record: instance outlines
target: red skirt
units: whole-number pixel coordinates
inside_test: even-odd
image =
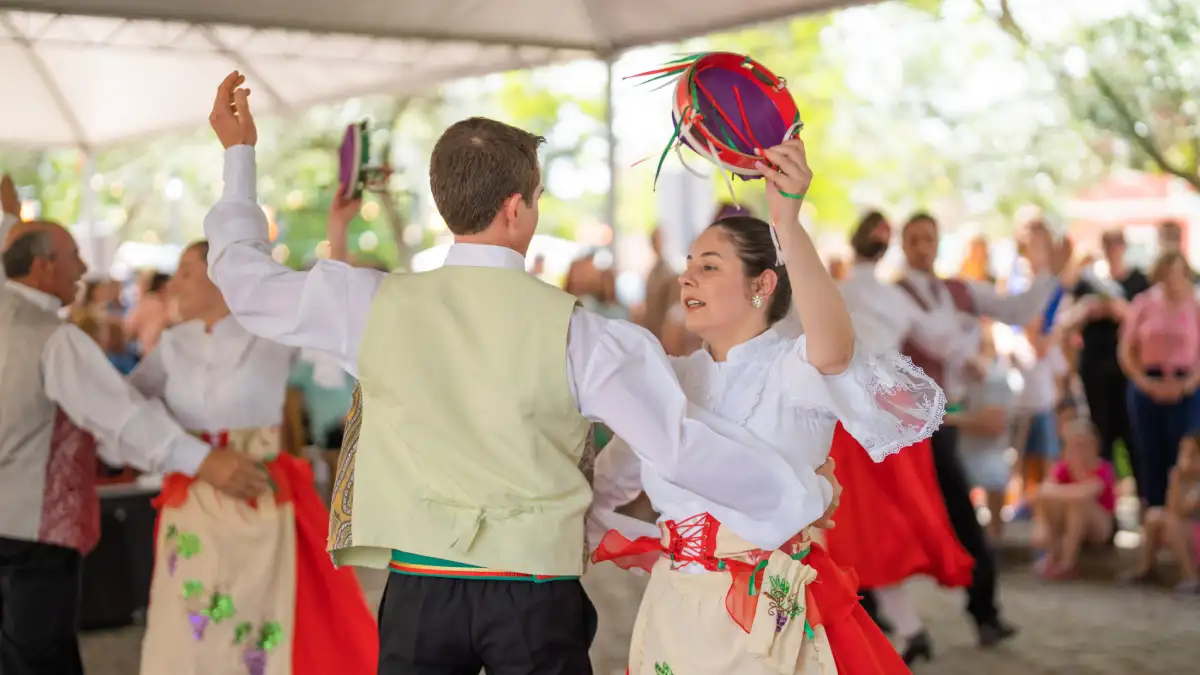
[[[858,586],[854,573],[840,567],[826,550],[815,543],[804,562],[817,571],[817,582],[810,585],[813,601],[821,613],[821,618],[839,675],[910,675],[910,670],[887,638],[858,602],[857,590]]]
[[[376,674],[379,648],[377,627],[352,567],[336,569],[326,549],[328,530],[328,512],[316,491],[311,467],[305,462],[286,453],[266,463],[274,486],[275,501],[291,503],[296,527],[296,559],[295,634],[292,644],[293,675],[372,675]],[[166,478],[156,506],[178,506],[187,500],[189,487],[194,479],[178,474],[170,474]]]
[[[825,533],[828,552],[838,564],[855,569],[863,589],[878,588],[899,583],[915,575],[928,575],[945,587],[965,587],[971,585],[974,561],[956,538],[937,483],[930,442],[926,440],[909,447],[877,464],[839,422],[833,439],[831,456],[835,461],[838,480],[845,488],[834,518],[836,526]]]

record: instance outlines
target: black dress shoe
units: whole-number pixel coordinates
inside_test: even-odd
[[[901,652],[902,660],[906,666],[911,666],[918,660],[932,661],[933,657],[933,653],[931,640],[927,632],[923,630],[921,632],[908,639],[904,648]]]
[[[1006,639],[1013,637],[1018,632],[1016,628],[999,617],[996,617],[991,620],[977,623],[977,631],[980,648],[986,648],[991,647]]]

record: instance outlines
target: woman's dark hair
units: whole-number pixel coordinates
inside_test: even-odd
[[[769,226],[766,222],[750,216],[733,216],[718,220],[710,226],[722,229],[731,240],[744,267],[747,278],[754,279],[770,269],[778,276],[778,282],[774,291],[769,298],[768,313],[768,324],[773,324],[784,318],[789,312],[792,302],[792,290],[785,265],[778,264],[779,258]]]
[[[171,277],[170,275],[160,272],[154,272],[147,285],[147,294],[153,294],[164,290]]]

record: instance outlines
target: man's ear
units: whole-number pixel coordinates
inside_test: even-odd
[[[505,216],[506,221],[510,223],[517,219],[520,205],[522,201],[522,196],[518,193],[514,193],[507,198],[503,204],[501,211]]]

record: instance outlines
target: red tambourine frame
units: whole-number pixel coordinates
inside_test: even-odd
[[[759,139],[767,148],[797,136],[802,126],[798,109],[783,79],[778,77],[766,67],[747,56],[726,52],[713,52],[701,56],[682,73],[675,86],[675,113],[681,121],[680,134],[692,149],[730,171],[744,177],[759,177],[761,173],[754,165],[763,159],[759,156],[742,152],[729,144],[706,125],[703,115],[699,111],[699,97],[707,95],[697,80],[699,73],[711,68],[745,71],[746,81],[764,92],[783,119],[790,125],[787,139]],[[729,116],[745,114],[740,111],[725,111],[716,106],[716,98],[708,96],[728,127],[737,134],[737,126]]]

